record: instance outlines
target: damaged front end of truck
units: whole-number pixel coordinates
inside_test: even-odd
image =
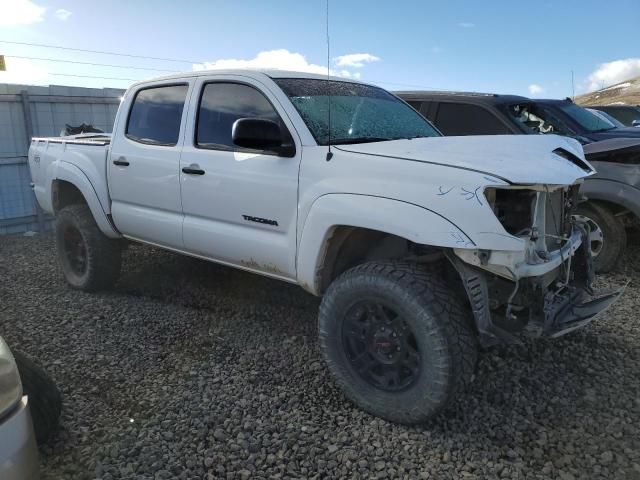
[[[508,233],[524,241],[525,248],[520,252],[494,250],[454,249],[446,255],[460,275],[472,308],[481,343],[487,345],[502,343],[518,343],[523,336],[560,336],[586,325],[617,300],[625,288],[609,292],[596,292],[593,285],[594,281],[589,224],[572,215],[579,200],[579,184],[568,186],[542,185],[513,185],[503,188],[486,188],[485,196],[494,213]]]

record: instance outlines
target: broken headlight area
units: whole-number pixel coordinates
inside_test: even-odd
[[[520,187],[502,188],[487,188],[484,193],[488,203],[506,232],[515,236],[531,240],[531,253],[540,258],[533,261],[544,260],[547,252],[559,249],[569,237],[572,231],[572,214],[577,201],[579,185],[561,187],[551,186],[539,186],[535,188]]]
[[[517,236],[530,233],[533,222],[533,216],[535,204],[537,196],[537,192],[529,189],[519,189],[487,188],[485,191],[485,196],[494,213],[507,232],[513,235]]]

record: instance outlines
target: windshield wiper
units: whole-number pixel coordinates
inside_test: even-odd
[[[331,145],[351,144],[368,143],[375,142],[379,142],[392,140],[391,138],[379,137],[374,137],[365,136],[361,137],[355,137],[347,138],[331,139]]]

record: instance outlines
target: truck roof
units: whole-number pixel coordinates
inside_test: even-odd
[[[177,80],[194,77],[211,75],[215,74],[222,75],[237,75],[249,77],[256,79],[264,79],[264,77],[274,78],[299,78],[325,80],[328,78],[333,81],[339,81],[364,84],[367,83],[348,78],[333,76],[329,76],[321,74],[286,70],[272,69],[252,69],[246,68],[244,69],[208,69],[179,73],[147,79],[135,83],[131,86],[135,86],[161,80]]]

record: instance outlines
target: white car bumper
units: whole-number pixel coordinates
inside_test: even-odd
[[[23,396],[20,402],[12,413],[0,421],[0,480],[39,480],[39,458],[31,416],[29,411],[27,397]]]

